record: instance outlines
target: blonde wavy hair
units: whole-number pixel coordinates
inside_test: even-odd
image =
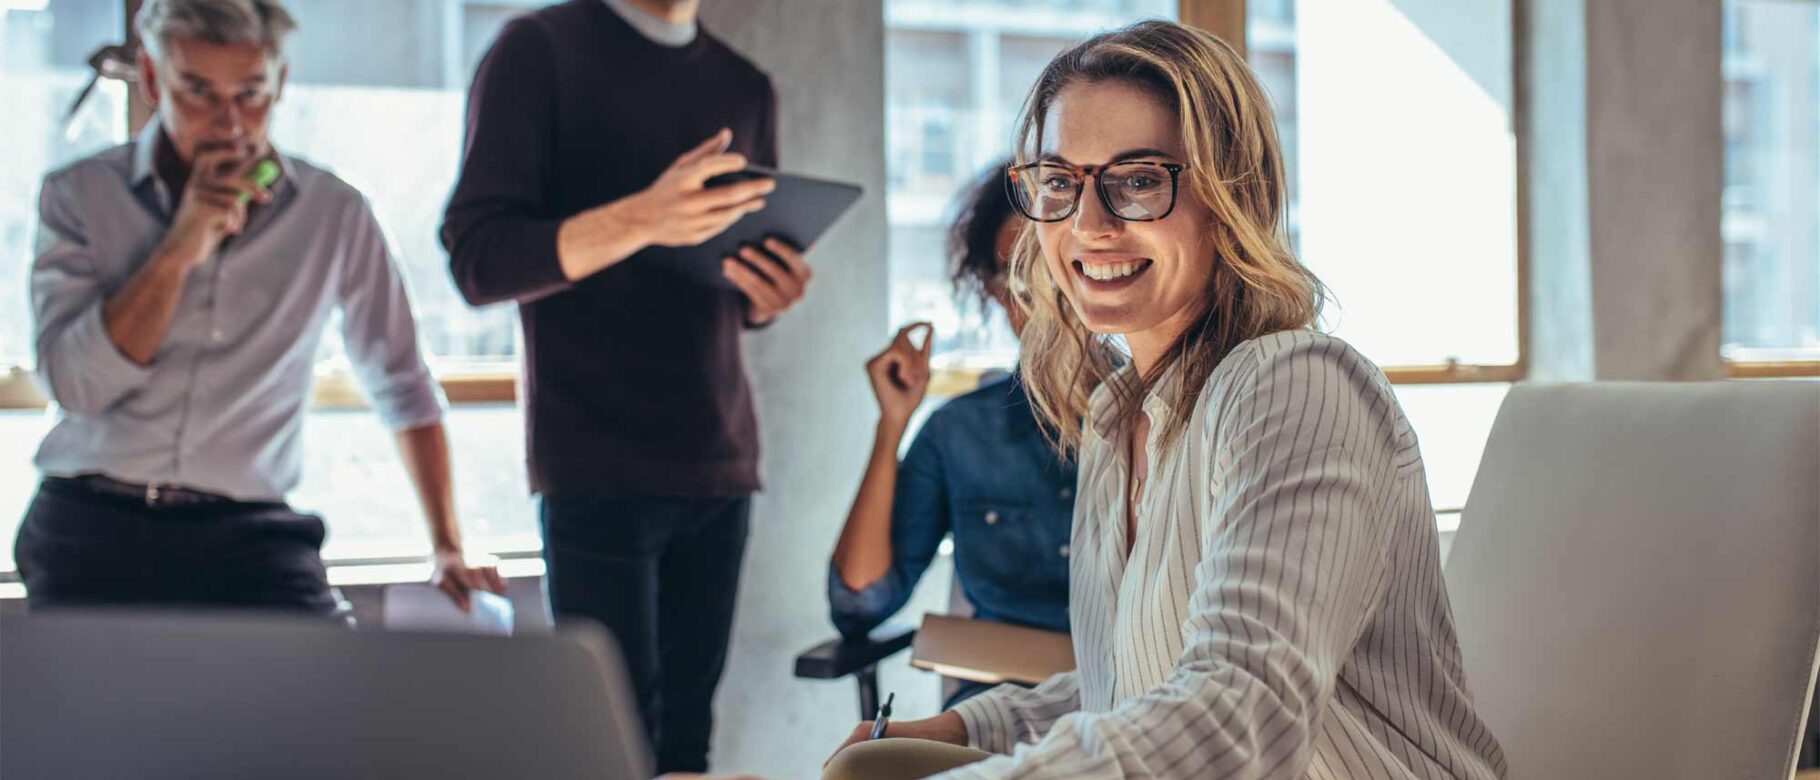
[[[1322,284],[1292,253],[1284,224],[1286,182],[1281,150],[1268,97],[1241,55],[1211,34],[1167,21],[1145,21],[1092,37],[1055,57],[1040,75],[1024,105],[1016,139],[1018,164],[1038,157],[1047,112],[1063,89],[1075,84],[1118,83],[1134,86],[1174,109],[1187,153],[1180,197],[1197,199],[1213,215],[1206,244],[1216,257],[1203,311],[1147,375],[1126,374],[1127,381],[1114,380],[1127,359],[1113,337],[1093,333],[1079,320],[1042,258],[1032,224],[1021,232],[1010,262],[1017,298],[1029,319],[1022,336],[1021,368],[1027,393],[1059,449],[1077,449],[1092,392],[1105,383],[1114,394],[1118,430],[1129,430],[1145,398],[1172,368],[1183,372],[1168,421],[1157,421],[1165,450],[1185,431],[1202,386],[1215,367],[1241,342],[1278,331],[1314,327],[1327,294]]]

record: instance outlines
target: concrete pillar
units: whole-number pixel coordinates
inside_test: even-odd
[[[781,169],[863,184],[866,196],[809,255],[816,273],[806,300],[772,327],[748,337],[748,364],[759,404],[765,490],[756,500],[730,661],[720,691],[713,763],[716,770],[773,777],[815,777],[822,761],[857,721],[853,683],[802,682],[791,677],[794,654],[832,635],[824,593],[828,557],[863,468],[876,415],[862,366],[887,335],[888,268],[884,200],[884,28],[882,3],[837,0],[711,0],[702,6],[703,25],[769,72],[778,90]],[[934,697],[934,677],[903,672],[909,681],[887,677],[887,684],[922,684]]]
[[[1529,0],[1519,5],[1519,75],[1527,102],[1524,205],[1528,219],[1531,376],[1543,380],[1695,380],[1721,378],[1721,195],[1723,172],[1720,0]]]

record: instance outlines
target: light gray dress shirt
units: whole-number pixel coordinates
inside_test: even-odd
[[[1159,451],[1156,438],[1171,410],[1170,379],[1143,404],[1153,421],[1147,485],[1137,500],[1136,536],[1128,559],[1125,514],[1128,468],[1105,386],[1093,395],[1080,460],[1070,579],[1070,611],[1077,668],[1030,690],[1004,685],[956,706],[975,747],[1004,755],[941,776],[947,778],[1134,778],[1486,780],[1504,775],[1502,750],[1473,709],[1442,576],[1435,523],[1416,439],[1381,372],[1344,342],[1314,332],[1286,331],[1243,343],[1218,365],[1200,391],[1186,431],[1168,452]]]
[[[423,360],[402,278],[364,195],[332,174],[296,157],[280,156],[283,172],[270,205],[254,207],[244,231],[188,276],[167,334],[149,365],[139,365],[118,350],[103,326],[103,304],[145,263],[170,228],[177,197],[154,172],[153,157],[160,129],[154,121],[132,141],[49,174],[42,187],[36,257],[30,278],[37,380],[56,405],[56,422],[38,450],[36,465],[49,477],[99,473],[134,483],[182,486],[246,500],[280,500],[300,479],[302,426],[322,334],[338,309],[344,348],[358,379],[386,425],[400,431],[441,420],[443,399]]]

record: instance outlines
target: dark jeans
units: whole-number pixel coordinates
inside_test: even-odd
[[[295,512],[283,503],[226,502],[187,506],[151,507],[142,500],[95,492],[77,483],[52,478],[42,482],[20,526],[15,543],[15,557],[31,609],[76,606],[148,606],[267,609],[335,614],[341,601],[328,582],[319,553],[326,532],[321,518]]]
[[[605,625],[620,644],[654,750],[658,773],[706,770],[712,724],[713,695],[724,669],[748,527],[750,497],[703,499],[575,495],[542,495],[540,506],[550,605],[558,620],[583,616]]]

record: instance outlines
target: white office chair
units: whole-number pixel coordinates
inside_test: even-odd
[[[1476,706],[1505,748],[1513,778],[1789,778],[1815,677],[1820,634],[1820,382],[1739,382],[1674,384],[1523,385],[1512,389],[1497,418],[1447,563],[1446,575]]]

